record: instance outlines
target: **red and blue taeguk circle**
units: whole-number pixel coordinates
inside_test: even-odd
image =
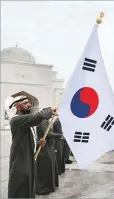
[[[86,118],[90,116],[95,112],[98,107],[99,102],[99,98],[97,92],[92,88],[88,87],[84,87],[80,89],[74,94],[74,95],[71,102],[71,110],[74,115],[80,118]]]

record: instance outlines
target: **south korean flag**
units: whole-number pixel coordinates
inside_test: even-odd
[[[62,101],[59,108],[59,115],[63,130],[64,135],[81,169],[86,168],[92,163],[102,156],[104,153],[114,149],[114,100],[113,95],[105,69],[100,49],[97,30],[98,26],[95,25],[90,36],[82,55],[65,89]]]

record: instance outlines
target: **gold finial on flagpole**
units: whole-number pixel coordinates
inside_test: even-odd
[[[102,22],[102,18],[104,17],[104,13],[102,12],[101,12],[99,17],[96,19],[96,23],[99,24],[103,23]]]

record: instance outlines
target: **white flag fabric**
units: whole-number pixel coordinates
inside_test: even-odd
[[[62,101],[59,108],[59,116],[62,126],[64,135],[78,163],[80,169],[84,169],[88,167],[92,163],[95,161],[106,152],[110,151],[110,150],[114,149],[114,100],[113,95],[105,69],[100,49],[97,30],[98,26],[95,25],[90,36],[83,53],[65,89]]]

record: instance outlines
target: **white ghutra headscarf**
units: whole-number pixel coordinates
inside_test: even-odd
[[[28,102],[28,98],[25,96],[18,96],[14,98],[9,107],[9,114],[8,112],[9,119],[10,121],[13,117],[17,116],[16,112],[17,114],[17,106],[25,102]],[[35,148],[34,146],[34,154],[36,150],[36,144],[37,138],[36,133],[34,127],[31,127],[31,131],[33,136],[34,144]]]
[[[26,96],[18,96],[14,98],[9,107],[8,116],[9,116],[9,120],[13,119],[11,118],[15,116],[16,116],[17,108],[17,106],[29,100],[28,99]]]

